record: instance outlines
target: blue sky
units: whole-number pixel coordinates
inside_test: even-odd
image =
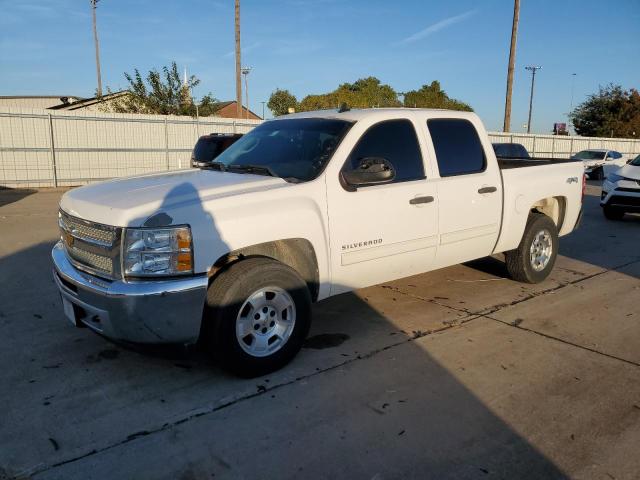
[[[251,66],[249,89],[251,108],[261,115],[262,104],[276,87],[288,89],[298,96],[332,90],[340,83],[371,75],[403,92],[438,79],[449,95],[471,104],[490,130],[502,128],[507,61],[513,8],[513,0],[459,1],[396,0],[242,0],[243,65]],[[532,131],[549,132],[554,121],[565,121],[571,98],[571,73],[575,73],[574,105],[601,86],[613,82],[628,87],[640,88],[640,0],[522,0],[515,75],[512,131],[522,131],[527,114],[530,77],[523,67],[528,64],[544,66],[537,76]],[[175,61],[203,81],[194,93],[198,97],[210,91],[220,100],[234,99],[234,71],[233,0],[99,0],[98,25],[101,47],[103,83],[115,90],[126,86],[122,73],[138,68],[143,72]],[[96,84],[89,0],[0,0],[0,95],[47,94],[93,96]]]

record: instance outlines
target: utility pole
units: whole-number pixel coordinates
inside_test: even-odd
[[[516,52],[517,34],[519,20],[520,4],[520,0],[514,0],[514,10],[512,28],[510,49],[508,69],[505,108],[503,130],[505,132],[510,132],[511,114],[512,94],[513,80],[513,76]]]
[[[530,95],[529,110],[527,126],[527,133],[530,133],[531,126],[532,110],[533,101],[534,87],[535,77],[537,70],[541,69],[541,66],[526,66],[525,69],[531,71],[532,73],[531,90]]]
[[[90,0],[90,4],[92,9],[93,33],[94,37],[95,53],[96,60],[97,78],[97,94],[99,97],[102,96],[102,92],[101,71],[100,67],[99,46],[99,42],[97,33],[96,16],[96,12],[97,4],[99,0]]]
[[[237,118],[242,118],[242,94],[241,71],[241,54],[240,31],[240,0],[235,0],[235,46],[236,68],[236,88]]]
[[[249,101],[248,86],[248,82],[247,78],[249,73],[250,73],[251,69],[250,67],[243,67],[241,70],[242,75],[244,76],[245,84],[245,91],[246,107],[246,111],[245,116],[248,120],[249,116]]]
[[[261,102],[262,106],[262,120],[264,120],[265,116],[265,103],[267,102],[263,101]]]

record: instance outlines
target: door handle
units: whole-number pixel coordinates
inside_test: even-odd
[[[488,193],[492,193],[497,191],[497,188],[493,186],[489,186],[491,187],[483,187],[479,189],[478,188],[478,193],[483,194]]]
[[[434,197],[430,196],[421,196],[410,199],[409,203],[412,205],[430,203],[434,201]]]

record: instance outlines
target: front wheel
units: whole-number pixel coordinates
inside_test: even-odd
[[[250,258],[233,264],[220,274],[209,287],[205,312],[205,343],[225,369],[244,377],[255,377],[275,371],[289,362],[299,351],[308,333],[311,319],[311,296],[306,284],[296,271],[281,263],[267,258]]]
[[[559,246],[557,227],[550,217],[540,213],[530,213],[523,237],[518,248],[505,253],[506,266],[512,278],[517,281],[528,283],[539,283],[547,278],[554,266]]]

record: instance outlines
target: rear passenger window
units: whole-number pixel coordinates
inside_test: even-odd
[[[358,167],[360,160],[367,157],[382,157],[389,161],[394,167],[396,171],[395,182],[414,180],[425,178],[423,161],[416,133],[412,123],[408,120],[401,119],[380,122],[369,128],[363,135],[347,159],[345,169],[352,170]]]
[[[486,168],[486,161],[483,148],[475,128],[470,121],[460,119],[429,119],[427,124],[432,140],[441,177],[460,175],[481,172]]]

